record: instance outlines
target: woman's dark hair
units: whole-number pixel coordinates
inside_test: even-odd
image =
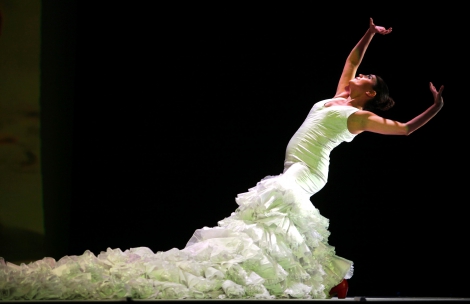
[[[373,89],[377,92],[374,98],[368,101],[364,107],[364,110],[372,111],[376,109],[381,111],[385,111],[393,107],[395,103],[393,99],[389,95],[389,90],[387,85],[384,81],[380,76],[376,76],[377,82]]]

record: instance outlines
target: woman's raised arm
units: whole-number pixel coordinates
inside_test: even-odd
[[[377,33],[384,35],[389,34],[392,30],[392,28],[386,29],[383,27],[375,25],[372,18],[370,18],[369,28],[364,35],[352,50],[347,58],[339,81],[336,92],[335,97],[341,97],[345,98],[349,96],[349,90],[347,89],[350,80],[354,78],[358,68],[371,41],[374,35]]]
[[[420,114],[405,123],[400,122],[384,118],[368,111],[358,111],[350,116],[352,118],[348,122],[348,126],[353,133],[358,133],[365,131],[388,135],[409,135],[424,125],[436,115],[440,111],[443,106],[443,101],[442,94],[444,87],[442,84],[438,92],[432,82],[430,82],[429,87],[434,99],[433,104]]]

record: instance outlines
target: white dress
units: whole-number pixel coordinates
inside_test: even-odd
[[[130,297],[136,299],[216,299],[233,298],[264,299],[283,298],[318,299],[329,298],[329,290],[344,278],[351,278],[353,271],[353,262],[335,255],[334,247],[328,244],[328,219],[322,216],[310,201],[310,197],[321,189],[327,181],[330,150],[344,141],[350,141],[355,137],[347,130],[347,118],[358,109],[347,106],[323,106],[328,100],[322,100],[313,106],[305,121],[294,135],[287,146],[284,172],[276,176],[269,176],[263,179],[247,192],[238,194],[236,201],[239,206],[230,216],[218,222],[218,226],[197,229],[184,248],[153,252],[147,247],[132,248],[124,251],[109,248],[96,256],[88,250],[80,256],[66,256],[57,261],[49,257],[27,264],[16,265],[0,259],[0,300],[50,299],[85,300],[115,299]]]

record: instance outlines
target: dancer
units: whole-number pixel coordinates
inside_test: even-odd
[[[327,183],[330,151],[343,142],[350,142],[356,136],[365,131],[389,135],[408,135],[424,125],[443,107],[443,86],[437,91],[433,84],[429,84],[434,103],[419,115],[405,123],[384,118],[372,113],[374,109],[387,110],[394,105],[393,99],[389,97],[387,85],[379,76],[359,74],[356,78],[356,72],[371,41],[375,34],[387,35],[393,30],[378,26],[370,19],[369,28],[347,57],[335,94],[332,98],[315,103],[297,132],[292,137],[287,146],[283,173],[275,176],[267,176],[246,192],[237,195],[236,201],[239,206],[230,216],[220,221],[216,227],[205,227],[196,231],[183,249],[153,252],[147,247],[132,248],[123,252],[118,249],[109,249],[96,256],[88,250],[81,256],[66,256],[57,261],[49,257],[29,264],[16,265],[0,260],[0,300],[38,299],[112,299],[126,297],[141,299],[190,299],[257,298],[264,299],[277,298],[322,299],[334,296],[345,299],[349,280],[353,274],[353,262],[336,255],[335,248],[328,244],[328,222],[309,199]]]

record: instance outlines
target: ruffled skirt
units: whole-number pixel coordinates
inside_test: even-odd
[[[344,278],[351,278],[353,270],[352,262],[336,255],[334,248],[328,244],[328,222],[310,202],[310,195],[324,184],[316,185],[308,168],[301,163],[295,163],[279,175],[266,177],[247,192],[239,194],[236,199],[239,206],[230,216],[220,221],[217,227],[205,227],[196,231],[183,249],[154,252],[145,247],[134,248],[123,251],[110,248],[96,256],[88,250],[81,256],[66,256],[57,261],[49,257],[27,264],[16,265],[0,259],[0,300],[47,299],[117,299],[127,297],[138,299],[216,299],[233,298],[266,299],[281,298],[320,299],[329,298],[329,290]]]

